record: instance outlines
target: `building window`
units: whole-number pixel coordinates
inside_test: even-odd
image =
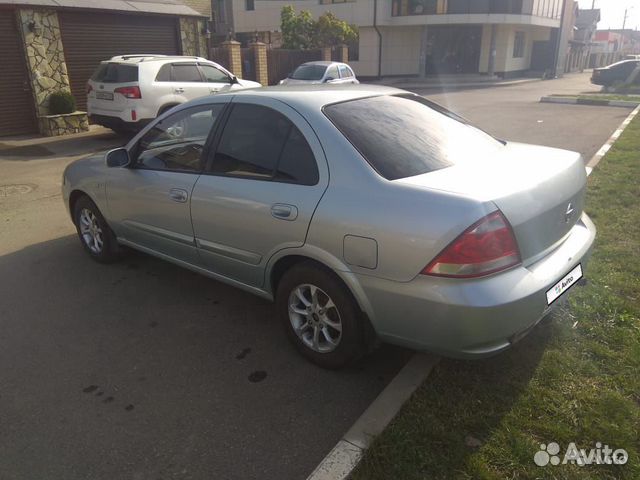
[[[523,58],[525,51],[525,32],[521,31],[515,32],[515,37],[513,55],[514,58]]]
[[[255,10],[255,1],[253,0],[245,0],[245,8],[247,11],[251,11]]]

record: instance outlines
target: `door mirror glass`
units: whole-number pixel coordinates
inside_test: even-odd
[[[328,77],[325,79],[325,83],[328,83],[335,80],[336,79],[332,77]]]
[[[128,150],[125,148],[118,148],[108,152],[106,155],[106,163],[108,167],[125,167],[129,165],[130,161]]]

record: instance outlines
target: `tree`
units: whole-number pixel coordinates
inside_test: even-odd
[[[281,29],[283,37],[283,47],[289,49],[308,49],[313,48],[312,41],[313,35],[315,28],[315,23],[309,11],[301,11],[298,15],[292,6],[284,6],[281,12]]]
[[[284,6],[281,12],[281,29],[283,37],[283,47],[289,49],[308,49],[325,47],[342,44],[347,44],[356,42],[358,38],[358,30],[356,26],[341,20],[332,13],[327,12],[320,16],[317,21],[313,19],[309,11],[302,11],[297,14],[292,6]]]

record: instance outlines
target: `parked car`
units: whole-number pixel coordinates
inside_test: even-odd
[[[159,115],[175,106],[200,97],[226,91],[260,87],[259,83],[240,79],[216,63],[199,57],[152,55],[125,55],[114,57],[100,64],[87,84],[88,114],[92,122],[120,132],[125,131],[137,131]]]
[[[361,83],[357,79],[351,67],[345,63],[322,61],[314,61],[305,63],[296,68],[287,78],[280,81],[279,85],[314,84],[357,84]]]
[[[121,246],[132,247],[276,302],[276,314],[302,355],[324,367],[339,367],[363,354],[377,337],[386,342],[458,357],[482,357],[502,351],[526,335],[582,277],[597,229],[583,211],[587,176],[581,155],[574,152],[497,140],[442,107],[416,95],[398,89],[365,85],[350,87],[273,87],[209,96],[177,107],[150,124],[124,147],[72,163],[64,172],[62,195],[87,255],[101,263],[118,260]]]
[[[640,64],[640,60],[624,60],[608,66],[594,69],[591,80],[593,84],[605,86],[609,87],[615,84],[624,82]],[[634,81],[635,84],[640,84],[640,75]]]

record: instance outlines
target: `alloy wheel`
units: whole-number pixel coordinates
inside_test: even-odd
[[[320,353],[329,353],[337,348],[342,337],[342,322],[338,309],[328,294],[313,284],[302,284],[293,289],[289,296],[288,306],[290,323],[299,339],[309,348]]]
[[[79,218],[79,223],[81,235],[84,242],[91,252],[95,254],[99,254],[102,252],[104,245],[104,240],[102,228],[100,226],[96,214],[87,208],[82,208]]]

